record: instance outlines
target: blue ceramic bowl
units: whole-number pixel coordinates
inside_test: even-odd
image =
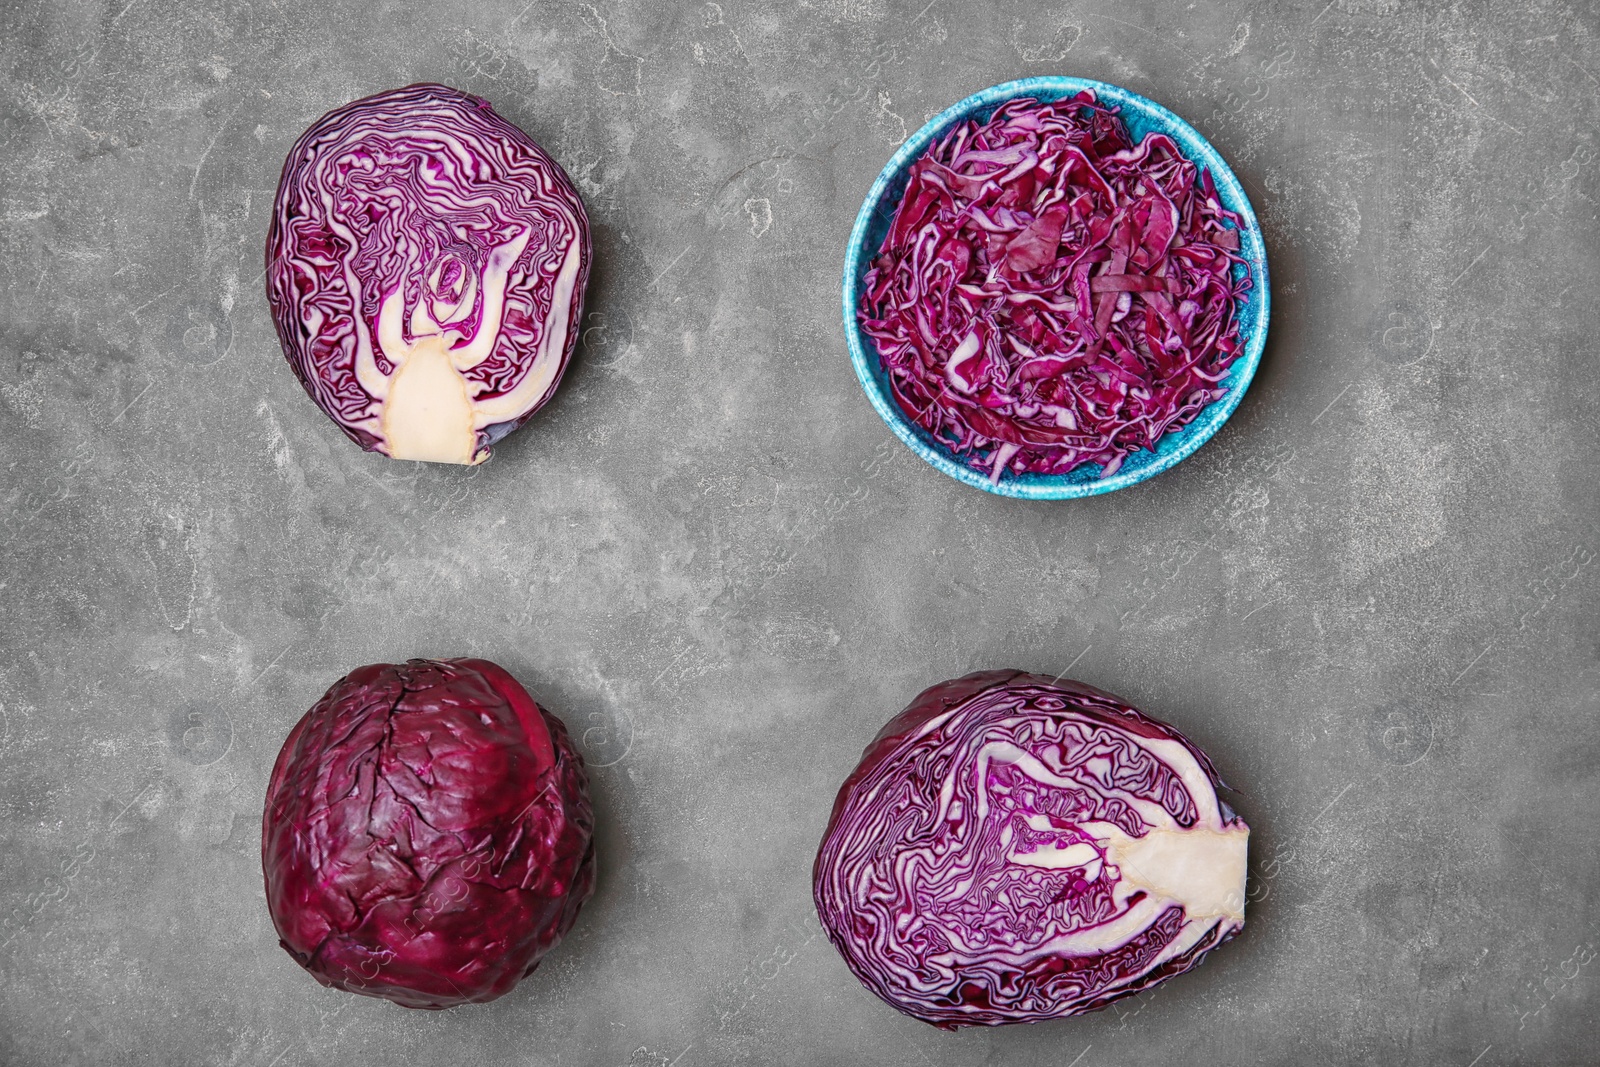
[[[1256,216],[1236,176],[1213,147],[1189,124],[1162,106],[1128,90],[1098,81],[1052,76],[1013,81],[984,90],[939,113],[898,149],[873,185],[859,212],[850,238],[843,278],[843,309],[845,333],[853,365],[873,407],[905,444],[936,468],[963,483],[1002,495],[1031,499],[1065,499],[1095,495],[1132,485],[1173,466],[1196,450],[1222,426],[1240,402],[1261,360],[1268,329],[1270,293],[1264,245]],[[1244,219],[1240,255],[1247,262],[1254,281],[1246,303],[1238,312],[1244,349],[1222,381],[1228,391],[1201,411],[1185,428],[1167,433],[1158,441],[1156,450],[1132,452],[1115,475],[1104,477],[1100,465],[1089,464],[1063,475],[1003,473],[997,484],[962,461],[945,442],[914,423],[900,410],[875,347],[858,326],[857,311],[863,278],[879,249],[906,186],[910,165],[957,124],[972,118],[987,119],[1002,102],[1022,96],[1049,101],[1072,96],[1085,89],[1092,90],[1103,105],[1117,106],[1135,142],[1151,131],[1171,136],[1189,159],[1210,170],[1223,205]]]

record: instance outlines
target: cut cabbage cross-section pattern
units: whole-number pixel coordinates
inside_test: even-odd
[[[944,1028],[1036,1021],[1094,1010],[1188,970],[1243,927],[1249,829],[1217,794],[1221,782],[1207,757],[1175,730],[1092,686],[1013,671],[990,671],[931,687],[883,729],[841,789],[814,867],[814,897],[823,926],[853,972],[871,991],[906,1014]]]
[[[492,445],[522,424],[550,399],[575,347],[590,262],[590,228],[581,200],[565,172],[522,131],[496,114],[486,101],[441,85],[415,85],[355,101],[324,116],[300,137],[285,162],[267,243],[267,290],[284,354],[315,403],[363,448],[401,459],[476,465],[488,457]]]

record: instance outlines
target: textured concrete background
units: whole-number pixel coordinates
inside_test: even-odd
[[[937,1064],[1593,1064],[1600,943],[1596,437],[1600,259],[1600,10],[1569,2],[1033,3],[861,0],[666,5],[623,1],[8,0],[0,22],[0,1060],[7,1064]],[[937,109],[992,82],[1050,72],[1109,79],[1169,104],[1232,159],[1261,213],[1275,278],[1272,339],[1254,387],[1220,436],[1172,472],[1110,497],[1048,506],[994,498],[945,479],[900,446],[872,412],[845,359],[836,294],[845,237],[864,192],[896,144]],[[1188,730],[1246,795],[1239,807],[1254,827],[1250,926],[1197,973],[1081,1021],[946,1035],[899,1016],[860,989],[818,931],[807,872],[836,787],[877,727],[926,684],[982,667],[1070,671]],[[588,200],[598,252],[584,347],[552,405],[478,470],[407,465],[357,451],[307,400],[280,357],[262,295],[261,249],[278,168],[295,135],[332,105],[413,80],[442,80],[486,96],[557,156]],[[259,884],[259,817],[268,767],[291,724],[348,668],[410,656],[470,654],[504,663],[573,727],[594,767],[602,884],[571,938],[514,994],[488,1006],[425,1014],[320,988],[275,945]]]

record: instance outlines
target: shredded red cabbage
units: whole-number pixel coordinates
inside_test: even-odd
[[[1185,425],[1227,390],[1219,384],[1241,349],[1237,308],[1252,284],[1247,265],[1236,279],[1242,218],[1222,206],[1209,171],[1196,167],[1165,134],[1151,133],[1134,145],[1122,117],[1088,91],[1049,104],[1027,97],[1006,102],[987,121],[965,121],[916,161],[882,247],[865,277],[858,312],[862,327],[875,343],[899,405],[912,420],[949,444],[969,465],[997,481],[1004,471],[1058,474],[1095,462],[1108,477],[1137,449],[1153,450],[1163,434]]]

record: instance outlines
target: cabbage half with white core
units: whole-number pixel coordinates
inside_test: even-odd
[[[1249,829],[1218,795],[1220,780],[1207,757],[1177,731],[1092,686],[1013,671],[980,672],[927,689],[878,735],[840,792],[814,867],[814,898],[823,926],[853,972],[867,987],[898,1010],[943,1028],[1036,1021],[1092,1011],[1188,970],[1243,927]]]
[[[442,85],[415,85],[355,101],[323,116],[298,139],[284,164],[267,243],[267,293],[286,358],[315,403],[363,448],[401,459],[474,464],[486,460],[494,443],[522,424],[551,398],[575,346],[591,259],[589,224],[580,198],[564,171],[522,131],[496,114],[488,102]]]

